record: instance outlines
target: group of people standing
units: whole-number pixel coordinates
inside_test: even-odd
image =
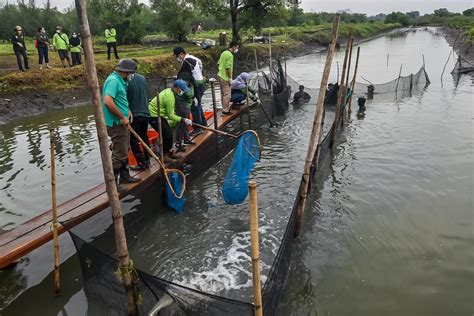
[[[78,32],[72,32],[70,36],[63,32],[62,26],[57,26],[54,34],[51,39],[44,27],[39,27],[34,38],[34,45],[38,52],[38,57],[39,69],[48,68],[52,68],[49,57],[49,50],[53,49],[57,52],[63,67],[73,67],[82,64],[82,42]],[[11,42],[13,46],[13,50],[16,56],[19,70],[23,72],[29,69],[28,52],[25,42],[25,35],[22,26],[16,26],[14,30],[15,31],[11,38]],[[117,48],[117,32],[109,22],[105,31],[105,36],[107,44],[107,51],[108,59],[110,60],[112,49],[114,52],[115,59],[119,59]]]
[[[147,81],[144,76],[136,73],[137,61],[130,59],[121,59],[115,71],[106,80],[103,87],[102,100],[104,114],[108,134],[112,142],[112,162],[118,190],[124,190],[119,184],[138,182],[140,178],[132,177],[129,172],[130,168],[144,170],[150,167],[150,157],[148,153],[140,148],[138,139],[131,135],[129,130],[130,126],[148,146],[149,144],[147,133],[149,125],[158,132],[161,128],[163,144],[163,155],[166,163],[171,163],[182,157],[178,153],[186,151],[186,147],[195,144],[192,139],[204,131],[198,126],[206,126],[207,122],[202,107],[202,98],[206,85],[206,80],[203,74],[203,63],[199,58],[187,53],[183,47],[174,47],[173,56],[179,64],[179,70],[171,88],[166,88],[155,97],[149,100]],[[224,115],[230,114],[230,103],[232,87],[233,61],[233,54],[238,51],[239,44],[234,42],[222,54],[218,63],[219,71],[218,76],[221,87],[221,96]],[[128,154],[130,147],[137,161],[137,165],[130,167],[128,163]],[[244,76],[238,81],[248,80],[250,76]],[[189,127],[194,124],[193,129],[189,134]]]

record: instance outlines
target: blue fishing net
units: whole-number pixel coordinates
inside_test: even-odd
[[[246,131],[240,136],[234,155],[233,159],[225,177],[222,192],[224,199],[227,204],[240,204],[245,200],[248,194],[248,182],[250,174],[255,164],[260,158],[260,146],[257,134],[253,131]]]
[[[182,195],[183,189],[183,178],[177,171],[172,171],[167,173],[171,184],[173,188],[173,190],[171,190],[170,186],[166,180],[165,182],[167,201],[168,206],[173,209],[178,213],[183,212],[186,199],[183,193]],[[183,195],[180,197],[178,196]],[[174,190],[174,194],[173,191]]]

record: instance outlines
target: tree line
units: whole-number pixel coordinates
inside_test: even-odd
[[[251,0],[150,0],[150,5],[146,5],[136,0],[87,0],[89,18],[92,35],[103,36],[107,23],[112,23],[117,31],[119,43],[124,44],[140,43],[145,35],[163,32],[171,39],[182,41],[186,39],[194,25],[201,22],[206,30],[231,28],[233,40],[241,39],[241,32],[246,30],[254,34],[259,34],[264,27],[275,26],[285,26],[318,25],[324,23],[331,23],[335,13],[317,12],[304,12],[298,5],[298,1],[292,0],[267,0],[263,1]],[[5,3],[0,3],[0,39],[7,40],[11,37],[15,25],[21,25],[25,31],[26,36],[33,37],[40,26],[44,27],[51,35],[57,25],[61,25],[67,34],[78,30],[78,24],[74,5],[62,11],[51,5],[49,0],[42,6],[38,5],[35,0],[17,0],[17,4]],[[387,15],[383,14],[369,17],[365,14],[341,12],[341,22],[352,23],[368,23],[381,20],[387,23],[399,23],[405,26],[416,24],[440,23],[444,18],[462,15],[449,12],[447,9],[441,8],[421,17],[419,11],[407,12],[393,12]],[[463,11],[463,16],[473,16],[474,8]]]

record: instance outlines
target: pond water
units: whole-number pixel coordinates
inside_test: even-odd
[[[376,96],[367,102],[367,116],[363,119],[352,119],[337,142],[337,147],[328,158],[313,194],[300,237],[296,240],[288,287],[280,307],[281,315],[471,315],[474,278],[473,257],[473,147],[472,116],[473,92],[471,78],[464,76],[456,86],[449,72],[455,64],[451,59],[441,85],[440,78],[444,63],[451,49],[443,38],[431,30],[419,30],[397,37],[383,37],[361,44],[360,75],[374,83],[381,83],[397,78],[402,63],[402,75],[416,72],[422,64],[422,52],[432,84],[419,93],[398,100]],[[131,255],[138,268],[167,279],[209,292],[249,301],[251,293],[248,222],[248,205],[226,206],[219,191],[232,155],[224,155],[214,166],[192,181],[188,187],[186,212],[180,216],[159,205],[155,185],[123,202]],[[92,113],[84,107],[22,119],[0,127],[1,152],[0,157],[0,230],[7,230],[50,207],[49,174],[49,128],[55,128],[57,139],[58,199],[64,201],[103,181]],[[252,126],[259,134],[265,151],[252,176],[258,183],[262,252],[262,271],[264,280],[277,250],[299,185],[315,107],[291,108],[287,116],[277,119],[281,127],[269,129],[267,125]],[[26,315],[40,311],[42,315],[74,315],[87,313],[87,302],[82,286],[80,269],[69,235],[60,237],[62,265],[62,294],[54,299],[52,292],[52,245],[48,244],[21,261],[14,270],[0,272],[0,307],[2,315]],[[319,87],[325,53],[306,56],[287,61],[288,74],[295,80],[313,88]],[[84,238],[105,249],[112,236],[109,211],[104,211],[76,229]],[[332,81],[336,78],[336,63],[342,66],[343,51],[336,55],[331,73]]]

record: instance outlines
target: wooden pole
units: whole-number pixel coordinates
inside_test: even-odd
[[[93,50],[92,39],[87,15],[86,0],[75,0],[76,9],[80,26],[83,46],[86,59],[86,63],[87,81],[91,96],[93,105],[97,132],[107,195],[111,207],[113,223],[115,232],[116,245],[122,279],[127,299],[128,311],[128,315],[137,315],[138,311],[136,299],[136,292],[133,283],[133,275],[131,272],[131,263],[129,256],[127,243],[123,221],[123,216],[120,202],[117,190],[108,141],[108,137],[101,102],[101,97]]]
[[[360,53],[360,45],[357,50],[356,61],[353,78],[351,84],[351,91],[353,92],[355,88],[356,78],[358,70],[359,59]],[[349,101],[348,114],[349,118],[350,117],[352,109],[352,95]]]
[[[270,76],[270,80],[271,88],[270,86],[271,96],[273,96],[273,70],[272,53],[272,42],[271,33],[269,33],[269,58]]]
[[[256,68],[257,82],[257,86],[258,92],[260,95],[260,91],[259,87],[260,89],[259,80],[259,76],[258,59],[256,49],[254,50],[255,62]]]
[[[332,131],[331,146],[331,148],[335,141],[337,128],[340,118],[341,113],[340,113],[342,105],[342,101],[344,90],[345,90],[344,85],[344,81],[346,76],[346,72],[349,52],[350,43],[352,35],[352,29],[349,29],[349,33],[348,37],[345,51],[345,55],[343,65],[342,72],[340,80],[341,84],[339,88],[338,95],[338,97],[336,105],[335,120],[334,119],[335,124],[333,124],[331,129]]]
[[[212,98],[213,110],[213,114],[214,128],[217,129],[218,127],[218,120],[217,113],[216,100],[215,85],[215,79],[211,79],[210,82],[211,86]]]
[[[60,292],[60,267],[59,248],[58,231],[57,210],[56,187],[55,162],[54,132],[52,128],[50,131],[50,146],[51,168],[51,175],[52,209],[52,219],[53,237],[54,259],[54,292],[57,296]]]
[[[194,123],[193,122],[193,126],[195,126],[215,133],[234,138],[238,138],[240,136],[232,134],[216,129],[211,128],[206,126]]]
[[[344,105],[343,118],[345,118],[347,113],[347,108],[346,104],[347,100],[347,95],[349,84],[349,80],[351,65],[352,54],[353,42],[353,38],[351,38],[350,43],[349,51],[348,66],[345,84],[344,87],[345,91],[344,92],[344,102],[343,100]],[[343,126],[344,119],[341,119],[341,126]]]
[[[254,316],[262,316],[263,314],[262,298],[261,287],[260,275],[259,240],[259,230],[258,232],[259,225],[258,220],[259,222],[258,205],[257,192],[256,188],[257,186],[255,181],[250,181],[249,183],[250,201],[249,199],[250,209],[250,222],[251,244],[251,250],[252,270],[253,280],[254,302],[255,309]]]
[[[300,186],[297,208],[297,212],[295,224],[295,236],[299,235],[305,208],[307,198],[310,179],[310,173],[316,147],[318,144],[322,134],[322,130],[324,109],[324,99],[332,62],[337,40],[340,20],[340,14],[336,14],[333,22],[331,40],[329,47],[322,77],[315,115],[313,122],[312,131],[308,148],[302,180]]]
[[[398,89],[399,83],[401,76],[402,68],[403,64],[401,64],[399,72],[399,75],[397,79],[396,88],[395,90],[396,96],[397,99]]]

